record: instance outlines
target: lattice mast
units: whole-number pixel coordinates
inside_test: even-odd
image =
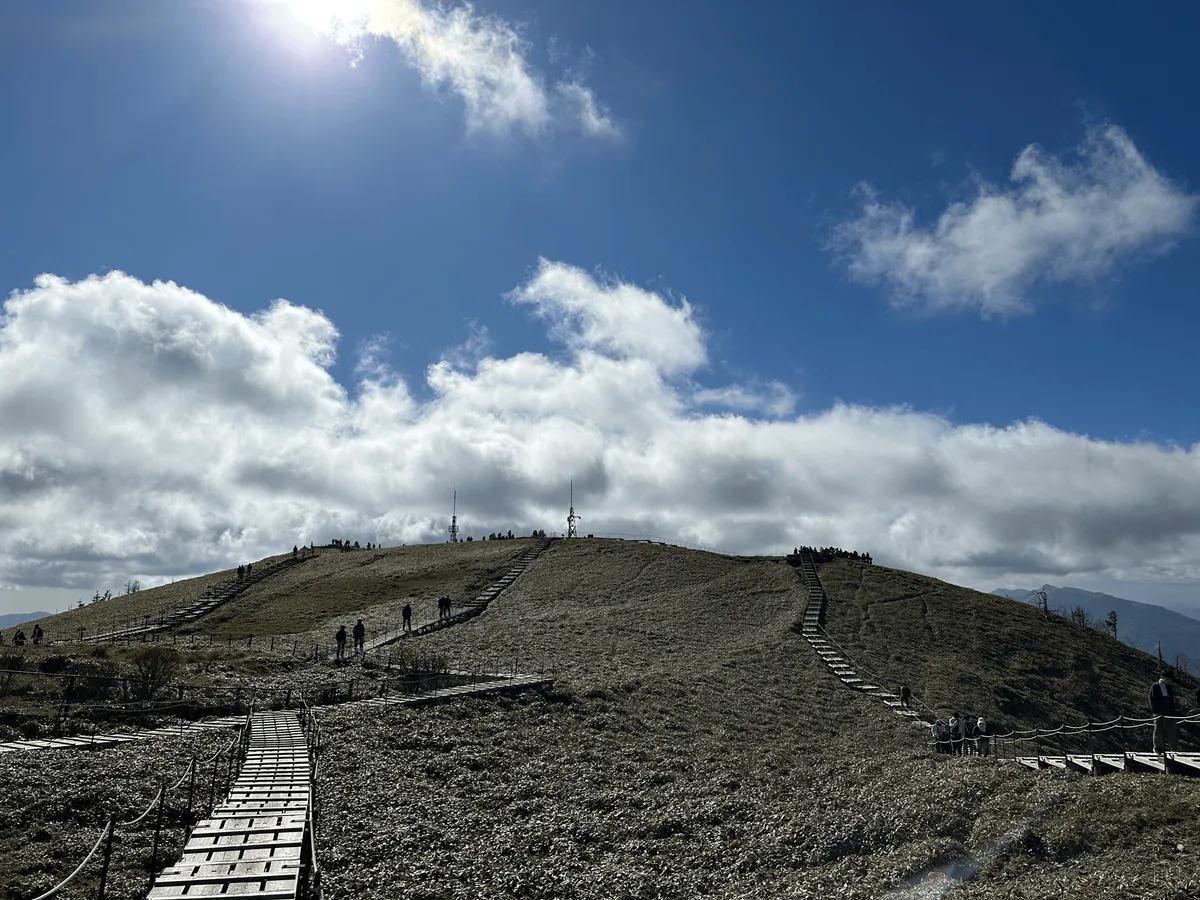
[[[456,488],[453,495],[452,516],[452,521],[448,530],[451,542],[457,542],[458,540],[459,526],[457,525],[456,506]]]
[[[576,522],[582,518],[576,515],[573,505],[573,478],[570,483],[570,501],[569,514],[567,518],[568,529],[567,534],[568,538],[578,537]]]

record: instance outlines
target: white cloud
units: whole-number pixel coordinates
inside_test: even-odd
[[[619,137],[621,133],[620,129],[606,111],[601,108],[592,90],[578,82],[566,82],[557,85],[557,90],[577,119],[584,133],[594,136],[613,138]]]
[[[760,413],[777,417],[785,416],[795,411],[796,397],[789,387],[777,381],[772,381],[762,386],[737,384],[711,389],[698,388],[691,394],[691,402],[699,406],[712,406],[752,413]]]
[[[576,80],[559,82],[548,90],[544,78],[528,61],[529,46],[514,27],[499,17],[479,14],[470,2],[449,9],[417,0],[356,0],[349,4],[323,0],[283,0],[293,14],[305,24],[362,54],[362,35],[371,35],[392,41],[431,88],[448,87],[465,103],[468,129],[504,133],[516,128],[537,134],[561,118],[571,119],[589,136],[615,138],[620,130],[597,102],[591,89]]]
[[[692,371],[705,364],[706,353],[702,332],[686,299],[673,307],[656,294],[622,282],[601,284],[579,268],[542,259],[536,272],[528,283],[509,294],[511,301],[532,305],[539,315],[551,322],[551,335],[577,350],[590,348],[650,362],[663,372],[673,374]]]
[[[599,284],[579,269],[545,260],[513,297],[532,306],[573,350],[564,360],[537,353],[440,361],[425,372],[426,390],[413,392],[374,355],[350,393],[330,377],[338,330],[321,314],[279,301],[264,314],[248,318],[172,283],[149,285],[118,272],[73,283],[47,276],[7,301],[0,325],[0,584],[114,589],[131,577],[150,583],[334,536],[394,543],[441,539],[448,521],[450,487],[458,485],[460,521],[469,532],[561,527],[568,478],[589,530],[651,533],[748,553],[778,552],[800,543],[834,544],[871,551],[878,561],[985,587],[1111,579],[1147,582],[1200,582],[1200,450],[1094,440],[1033,421],[1003,427],[959,424],[911,410],[842,406],[798,417],[762,419],[736,413],[787,388],[731,386],[698,391],[685,374],[705,361],[703,337],[688,308],[629,284]]]
[[[1188,230],[1199,198],[1184,192],[1150,165],[1121,128],[1110,126],[1089,131],[1075,162],[1063,162],[1031,144],[1020,153],[1011,169],[1009,186],[982,185],[973,200],[950,204],[931,227],[920,226],[911,207],[881,201],[870,187],[861,187],[862,214],[835,229],[831,245],[856,280],[884,284],[893,291],[895,303],[931,310],[976,309],[986,315],[1023,313],[1031,310],[1030,289],[1039,281],[1089,280],[1110,273],[1118,262],[1138,254],[1164,250]]]

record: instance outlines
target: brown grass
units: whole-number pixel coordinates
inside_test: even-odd
[[[360,615],[371,630],[380,626],[385,617],[399,620],[399,609],[406,600],[415,600],[422,613],[440,596],[449,595],[458,603],[504,572],[515,558],[533,544],[532,539],[425,545],[352,552],[323,551],[316,558],[264,580],[230,602],[183,630],[224,637],[314,634],[323,641],[329,639],[340,621],[350,626]]]
[[[1146,695],[1161,666],[1157,659],[1096,630],[1042,614],[1037,607],[904,571],[841,560],[822,566],[819,573],[829,599],[827,631],[862,667],[894,690],[906,682],[918,697],[944,717],[956,711],[985,716],[995,729],[1053,727],[1065,722],[1106,721],[1122,715],[1140,719],[1149,716]],[[1176,694],[1194,696],[1194,686],[1187,681]]]

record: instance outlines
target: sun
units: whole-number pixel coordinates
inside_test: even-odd
[[[278,0],[279,4],[300,24],[318,34],[325,35],[341,43],[348,44],[367,33],[371,13],[379,4],[379,0]]]

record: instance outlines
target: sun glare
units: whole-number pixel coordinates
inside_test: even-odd
[[[282,5],[298,23],[318,34],[325,35],[341,43],[349,43],[365,34],[367,30],[371,11],[378,5],[378,0],[282,0]]]

